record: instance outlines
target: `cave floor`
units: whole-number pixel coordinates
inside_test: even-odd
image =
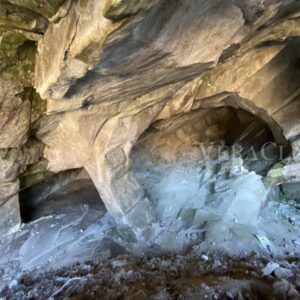
[[[195,224],[196,217],[195,208],[201,213],[203,204],[181,197],[186,193],[204,196],[197,181],[220,176],[206,176],[207,169],[200,168],[206,174],[199,174],[199,167],[176,165],[175,169],[169,166],[148,168],[141,173],[136,169],[137,176],[142,184],[145,177],[149,185],[144,187],[146,191],[156,193],[161,184],[165,187],[162,192],[164,199],[157,207],[159,211],[166,211],[165,223],[153,224],[151,237],[138,242],[132,235],[129,229],[117,227],[113,219],[106,211],[104,206],[88,183],[79,183],[75,186],[67,187],[54,195],[35,212],[35,220],[22,226],[19,231],[2,240],[0,246],[0,280],[1,295],[7,299],[204,299],[274,299],[276,293],[280,299],[298,299],[300,286],[300,231],[299,204],[292,200],[284,202],[271,195],[260,211],[256,222],[240,223],[225,217],[221,219],[208,214],[209,218],[200,226]],[[182,195],[169,188],[175,180],[179,184],[184,181],[190,184]],[[186,206],[184,215],[180,206],[170,211],[166,210],[176,195]],[[238,176],[239,180],[244,180],[249,186],[249,172]],[[243,181],[236,182],[233,176],[232,185],[242,187]],[[295,298],[284,298],[287,292]],[[170,215],[175,216],[175,222],[170,222]],[[220,184],[219,192],[225,192]],[[165,181],[159,180],[161,175]]]
[[[122,255],[105,261],[96,259],[84,263],[47,272],[33,271],[19,274],[17,280],[2,290],[2,295],[6,299],[155,299],[159,300],[174,299],[256,299],[262,300],[266,299],[299,299],[300,279],[300,258],[293,258],[277,260],[279,267],[273,273],[263,275],[262,271],[268,264],[272,267],[268,259],[260,257],[253,253],[243,258],[228,256],[224,254],[215,252],[204,258],[198,255],[191,249],[180,255],[165,254],[136,256],[130,255]]]

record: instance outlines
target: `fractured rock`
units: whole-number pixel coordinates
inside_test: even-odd
[[[30,103],[27,99],[23,100],[19,94],[22,90],[19,89],[13,84],[11,82],[0,79],[0,144],[0,148],[7,148],[18,147],[25,143],[28,137],[29,128],[30,122]]]
[[[0,235],[3,236],[11,233],[19,229],[19,228],[21,224],[21,219],[19,205],[19,200],[18,195],[14,195],[4,202],[5,203],[0,204],[0,210],[2,215],[0,223]]]
[[[0,204],[3,204],[9,198],[18,193],[19,189],[19,181],[17,180],[13,182],[1,183],[0,184]]]
[[[1,3],[0,22],[6,28],[0,30],[1,59],[0,100],[0,148],[7,149],[8,156],[0,156],[0,184],[13,182],[30,164],[30,170],[22,175],[25,188],[51,175],[47,171],[59,172],[80,168],[86,169],[110,212],[119,219],[152,222],[151,200],[132,173],[131,150],[148,127],[157,138],[149,139],[146,147],[163,155],[165,161],[177,163],[177,158],[198,160],[201,156],[201,143],[216,142],[222,150],[229,144],[244,142],[247,146],[266,142],[268,134],[279,144],[287,148],[291,141],[294,152],[299,131],[299,82],[294,79],[299,77],[299,7],[295,1],[272,1],[215,0],[165,1],[131,0],[35,1],[8,0]],[[265,203],[267,191],[258,175],[244,170],[241,162],[230,161],[216,177],[215,170],[198,171],[196,178],[186,177],[191,184],[176,179],[177,186],[170,188],[171,175],[157,184],[168,196],[176,194],[169,216],[176,217],[185,204],[223,216],[238,223],[255,223],[261,207]],[[229,140],[226,130],[233,123],[229,131],[237,133],[244,123],[243,114],[237,111],[244,111],[255,117],[254,125],[240,133],[239,140]],[[44,102],[33,93],[32,70],[36,48],[35,40],[38,44],[34,84]],[[29,136],[39,137],[46,146],[43,154],[43,147],[26,143]],[[297,178],[299,169],[287,166],[289,177]],[[191,189],[198,198],[191,201],[186,195]],[[261,168],[265,171],[272,166],[273,161]],[[145,211],[144,221],[140,216],[140,211]],[[265,126],[255,126],[256,120]],[[179,195],[180,184],[185,187]]]

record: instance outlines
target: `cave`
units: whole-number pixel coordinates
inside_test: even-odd
[[[242,109],[237,109],[229,106],[220,108],[202,109],[178,115],[166,120],[160,120],[152,123],[146,131],[139,138],[132,151],[133,171],[152,204],[158,208],[159,220],[173,222],[182,211],[189,209],[200,209],[206,207],[205,197],[210,197],[209,193],[213,193],[218,189],[218,185],[226,185],[226,180],[235,172],[239,174],[253,171],[257,174],[266,175],[270,167],[289,156],[289,145],[287,141],[282,145],[276,143],[272,131],[268,125],[258,117]],[[233,165],[224,169],[224,164]],[[250,185],[247,192],[250,193]]]
[[[64,0],[2,0],[0,7],[0,299],[233,299],[291,300],[300,299],[300,34],[299,1],[295,0]]]
[[[76,212],[81,212],[84,207],[88,207],[89,209],[101,212],[98,217],[100,218],[103,212],[106,212],[105,207],[93,183],[84,170],[79,169],[59,173],[28,187],[26,185],[30,177],[28,178],[25,173],[22,178],[21,185],[22,187],[19,195],[20,211],[22,221],[26,224],[44,217],[50,217],[54,214],[65,214],[67,218],[74,218],[74,213],[76,216]]]

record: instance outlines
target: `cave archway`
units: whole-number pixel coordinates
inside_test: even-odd
[[[81,112],[74,111],[63,117],[59,126],[43,139],[45,143],[49,142],[50,147],[47,148],[46,156],[49,160],[51,169],[57,172],[61,171],[61,165],[68,166],[84,167],[88,173],[99,193],[107,209],[118,221],[120,220],[130,225],[134,228],[145,228],[155,220],[151,210],[151,204],[144,190],[136,178],[132,168],[132,148],[136,145],[154,128],[152,134],[160,130],[154,127],[160,127],[168,131],[179,122],[177,127],[192,119],[204,119],[205,114],[208,114],[208,123],[203,122],[197,133],[203,129],[202,135],[207,137],[207,140],[194,142],[209,142],[219,140],[222,146],[231,145],[234,141],[225,141],[224,133],[232,131],[225,130],[229,125],[230,116],[237,119],[239,123],[245,123],[249,125],[248,118],[256,124],[249,132],[259,130],[255,127],[258,119],[262,131],[257,139],[258,146],[260,137],[265,142],[267,138],[262,138],[265,134],[280,144],[288,145],[281,128],[263,109],[258,108],[251,102],[240,98],[230,93],[218,95],[214,98],[199,100],[194,95],[190,95],[190,89],[182,88],[176,98],[172,97],[157,101],[157,93],[140,99],[127,110],[106,119],[96,118],[100,121],[95,122],[95,111],[86,109],[84,118]],[[51,140],[58,138],[55,147],[51,144]],[[90,131],[79,130],[89,125]],[[263,165],[262,171],[268,169]],[[66,139],[68,143],[68,148],[65,144]],[[245,111],[243,118],[241,111]],[[143,103],[140,107],[137,103]],[[246,117],[247,111],[250,117]],[[211,128],[206,127],[211,124]],[[183,149],[183,153],[188,153]]]
[[[133,164],[132,170],[143,188],[146,196],[150,201],[159,220],[163,222],[171,222],[177,218],[185,208],[200,209],[205,209],[206,198],[212,198],[210,194],[222,191],[218,185],[224,184],[230,175],[229,173],[236,169],[241,173],[254,171],[258,179],[265,175],[272,166],[289,154],[290,149],[288,143],[280,133],[279,126],[270,128],[270,123],[265,119],[235,105],[219,106],[221,107],[199,108],[187,113],[179,114],[165,120],[158,120],[151,124],[147,130],[140,136],[131,153]],[[231,164],[230,168],[225,172],[221,170],[228,160]],[[250,183],[249,194],[256,187]],[[261,181],[260,184],[263,190],[263,185]],[[220,202],[220,206],[224,205]]]
[[[77,216],[85,210],[94,211],[100,216],[106,212],[105,207],[92,181],[86,172],[82,169],[75,169],[54,174],[50,174],[42,180],[38,177],[42,174],[35,174],[36,178],[31,174],[24,174],[21,178],[21,190],[19,196],[21,218],[24,223],[28,223],[39,219],[40,218],[49,217],[62,214],[65,215],[65,219],[69,219],[71,220]]]

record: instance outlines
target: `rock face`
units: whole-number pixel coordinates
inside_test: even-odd
[[[36,1],[32,1],[32,6],[29,6],[29,1],[2,1],[0,5],[0,105],[0,198],[1,213],[0,234],[5,234],[13,229],[17,229],[21,221],[20,217],[19,200],[18,194],[20,189],[20,174],[26,171],[28,165],[33,165],[42,159],[44,145],[39,141],[34,138],[33,132],[39,121],[45,109],[45,103],[34,90],[35,59],[37,47],[36,43],[45,31],[48,25],[46,18],[33,9],[34,4],[37,5]]]
[[[151,204],[131,170],[131,151],[136,142],[153,123],[183,116],[187,113],[198,114],[203,110],[230,107],[244,110],[257,117],[268,126],[276,142],[287,149],[291,143],[294,160],[299,160],[300,112],[300,85],[297,79],[299,75],[300,32],[299,5],[298,1],[272,0],[210,0],[155,0],[132,0],[30,1],[7,0],[0,4],[0,48],[5,50],[5,56],[0,55],[0,150],[4,154],[0,156],[0,203],[9,203],[18,211],[15,200],[19,191],[18,180],[28,167],[32,169],[37,168],[44,162],[39,181],[48,171],[56,173],[76,168],[83,168],[88,172],[107,208],[115,217],[138,228],[143,228],[153,221]],[[35,145],[27,160],[16,154],[7,157],[6,153],[20,153],[33,139]],[[212,138],[223,129],[207,123],[206,135]],[[37,182],[28,180],[26,187]],[[45,146],[43,154],[39,150]]]

